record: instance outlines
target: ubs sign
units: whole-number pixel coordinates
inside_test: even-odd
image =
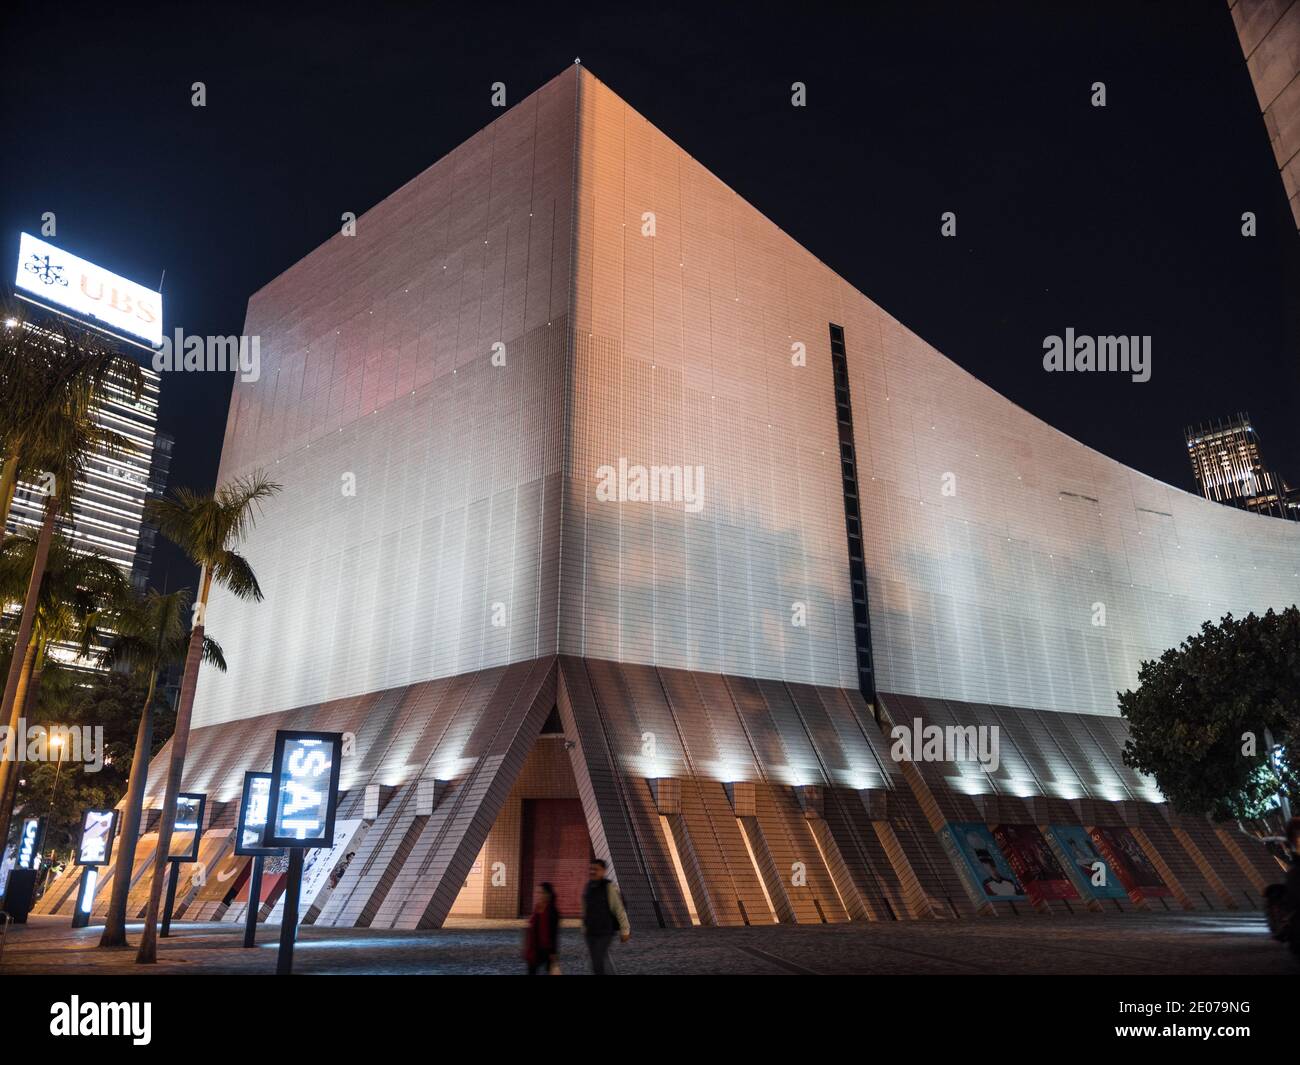
[[[89,320],[109,332],[127,339],[142,340],[157,348],[162,342],[162,307],[161,294],[113,273],[24,232],[20,237],[19,256],[15,279],[15,288],[32,301],[64,311],[75,317]]]

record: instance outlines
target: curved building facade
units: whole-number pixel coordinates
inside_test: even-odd
[[[1300,595],[1300,527],[1219,506],[1146,477],[1061,434],[975,380],[835,274],[582,68],[575,66],[520,103],[254,295],[244,332],[261,337],[261,379],[235,386],[219,477],[265,468],[283,486],[244,545],[267,597],[254,605],[215,592],[207,619],[232,668],[200,676],[186,786],[211,794],[215,833],[230,829],[243,771],[266,769],[276,727],[323,727],[352,734],[342,812],[356,856],[327,898],[304,901],[323,923],[434,926],[452,912],[514,917],[536,880],[586,855],[544,853],[559,824],[585,824],[591,850],[609,858],[636,922],[727,924],[949,916],[998,910],[994,887],[1019,879],[1006,902],[1034,908],[1254,905],[1270,871],[1212,826],[1170,813],[1150,784],[1123,765],[1115,692],[1136,685],[1138,666],[1217,617],[1291,605]],[[919,722],[998,735],[996,760],[900,758],[891,726]],[[1056,860],[1072,895],[1035,885],[1021,866],[1028,838]],[[1125,886],[1107,897],[1068,872],[1089,846]],[[189,915],[237,918],[238,893],[188,899]],[[1007,353],[1040,374],[1042,352]]]

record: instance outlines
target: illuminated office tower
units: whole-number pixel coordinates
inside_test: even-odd
[[[157,430],[161,377],[147,363],[145,343],[161,335],[161,296],[27,234],[22,235],[15,284],[16,294],[49,314],[65,315],[98,335],[119,353],[140,363],[145,384],[137,399],[125,388],[109,383],[107,400],[94,408],[96,424],[116,432],[126,441],[123,451],[114,454],[98,451],[90,456],[72,494],[72,520],[61,524],[59,531],[79,549],[98,551],[120,566],[138,590],[143,590],[152,556],[155,530],[144,522],[144,503],[151,494],[162,494],[170,466],[172,437]],[[45,499],[37,485],[19,482],[6,530],[36,535],[43,519]],[[56,658],[88,667],[69,645],[55,648]],[[147,312],[121,308],[151,299]],[[29,327],[40,328],[40,312],[31,318]]]
[[[232,863],[179,901],[185,919],[239,920],[246,869],[228,851],[244,772],[268,770],[277,728],[347,733],[332,883],[300,903],[320,926],[436,927],[450,916],[518,917],[542,879],[557,886],[562,912],[576,912],[589,853],[609,859],[634,925],[732,925],[964,916],[1009,905],[1060,913],[1135,905],[1128,896],[991,897],[985,885],[1003,844],[1050,853],[1041,826],[1081,861],[1097,828],[1111,850],[1148,847],[1177,907],[1257,906],[1267,870],[1206,822],[1170,814],[1151,783],[1125,764],[1115,692],[1136,686],[1139,667],[1217,616],[1292,604],[1300,595],[1300,526],[1248,516],[1149,478],[1069,438],[983,385],[835,273],[709,171],[691,155],[584,69],[575,65],[511,109],[252,296],[243,333],[261,337],[261,378],[234,385],[218,479],[264,470],[281,486],[242,545],[266,596],[259,604],[214,591],[206,619],[231,668],[200,675],[184,780],[217,810],[204,861]],[[997,765],[956,758],[903,762],[893,728],[1001,737]],[[149,773],[150,803],[159,799],[166,756]]]
[[[1185,440],[1196,481],[1204,498],[1260,514],[1300,521],[1300,491],[1291,489],[1283,479],[1265,466],[1261,457],[1259,436],[1248,413],[1238,413],[1235,417],[1185,429]]]

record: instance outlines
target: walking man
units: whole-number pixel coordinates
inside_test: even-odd
[[[608,963],[608,954],[616,933],[624,943],[630,939],[631,931],[621,896],[615,884],[606,876],[607,866],[604,860],[596,858],[590,862],[588,883],[584,892],[583,917],[583,929],[590,955],[593,975],[614,974]]]

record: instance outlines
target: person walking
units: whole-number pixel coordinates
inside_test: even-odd
[[[606,875],[607,867],[605,860],[594,858],[589,865],[589,880],[584,892],[583,909],[583,929],[591,960],[593,975],[614,974],[607,957],[616,933],[624,943],[630,939],[631,932],[621,895],[616,886]]]
[[[552,975],[559,975],[558,944],[560,918],[554,888],[550,882],[542,882],[536,894],[534,908],[529,918],[525,937],[524,958],[526,962],[528,975],[535,975],[540,971]]]

